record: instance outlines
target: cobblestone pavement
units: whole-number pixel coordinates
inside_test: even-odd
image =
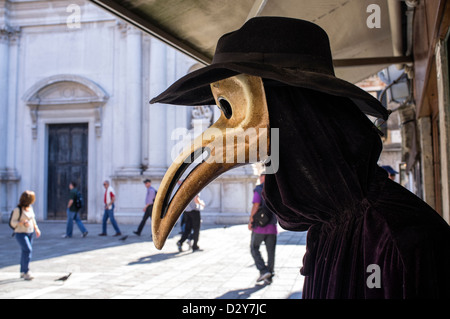
[[[183,252],[178,252],[176,242],[179,238],[178,227],[173,231],[162,250],[157,250],[151,241],[150,227],[146,226],[142,236],[136,236],[132,231],[137,227],[133,225],[120,225],[123,236],[128,236],[124,241],[122,237],[113,237],[112,225],[108,225],[109,236],[99,237],[101,224],[87,224],[88,236],[84,239],[75,224],[73,238],[63,239],[65,222],[40,222],[42,236],[34,241],[34,249],[30,269],[36,278],[30,282],[19,278],[20,249],[7,224],[0,224],[0,299],[49,299],[80,298],[85,299],[98,298],[105,299],[118,298],[177,299],[295,299],[300,298],[304,279],[299,273],[305,248],[306,233],[285,231],[280,228],[276,250],[275,276],[271,285],[255,283],[259,274],[255,266],[249,250],[250,234],[246,225],[223,226],[217,225],[202,225],[199,243],[200,251],[192,252],[185,243]],[[70,273],[70,277],[65,281],[55,280]],[[265,260],[266,254],[264,244],[261,248]]]

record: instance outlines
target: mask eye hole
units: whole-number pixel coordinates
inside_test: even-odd
[[[232,108],[230,103],[223,97],[218,97],[219,108],[221,109],[227,119],[230,119],[232,115]]]

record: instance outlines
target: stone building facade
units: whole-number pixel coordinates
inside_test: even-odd
[[[103,214],[103,180],[110,180],[117,193],[116,218],[121,223],[136,223],[141,219],[145,193],[143,179],[150,178],[156,189],[172,160],[172,151],[177,142],[171,134],[176,128],[185,128],[193,132],[195,128],[206,127],[219,116],[218,109],[210,107],[197,108],[147,103],[155,96],[176,80],[196,67],[197,62],[86,1],[81,0],[69,1],[0,0],[0,210],[3,222],[7,220],[10,212],[17,204],[21,192],[29,188],[37,193],[37,199],[34,205],[38,220],[65,219],[65,208],[68,198],[68,182],[75,180],[86,199],[82,217],[90,222],[100,222]],[[201,195],[207,206],[202,214],[205,223],[236,223],[247,222],[251,207],[252,193],[257,177],[254,166],[245,166],[228,173],[209,185]]]

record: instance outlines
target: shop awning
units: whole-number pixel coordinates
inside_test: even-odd
[[[127,21],[205,64],[211,61],[218,38],[224,34],[239,28],[248,19],[255,16],[282,16],[309,20],[321,26],[329,35],[337,76],[354,83],[366,78],[391,64],[409,61],[403,54],[402,39],[403,39],[401,2],[396,0],[374,0],[369,2],[357,0],[194,0],[91,0],[95,3]]]

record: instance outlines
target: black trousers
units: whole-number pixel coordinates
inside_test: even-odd
[[[252,231],[250,249],[251,247],[251,254],[254,260],[255,264],[261,275],[267,272],[269,272],[273,274],[274,270],[275,258],[275,252],[277,240],[277,234],[262,234],[256,233]],[[266,265],[262,256],[260,252],[260,247],[263,241],[266,247],[268,260]]]
[[[147,220],[151,217],[153,206],[153,204],[152,204],[148,206],[144,214],[143,218],[140,223],[137,230],[137,233],[140,235],[144,227]]]
[[[198,249],[198,245],[197,245],[199,237],[200,227],[201,222],[200,211],[196,210],[192,210],[194,211],[188,211],[184,213],[185,219],[185,226],[184,231],[181,238],[179,242],[181,244],[188,238],[192,231],[193,229],[193,244],[192,249]]]

